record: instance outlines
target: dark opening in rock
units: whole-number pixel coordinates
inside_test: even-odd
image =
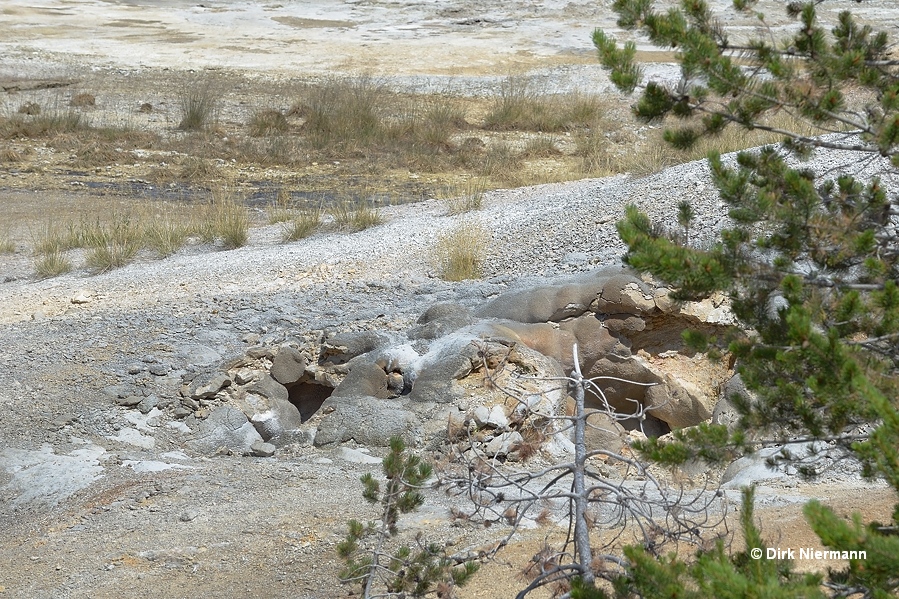
[[[321,407],[325,400],[329,398],[334,390],[333,388],[321,385],[305,382],[301,382],[288,386],[289,398],[290,402],[296,406],[300,413],[301,421],[305,422],[315,414]]]
[[[630,418],[619,422],[625,430],[637,430],[643,432],[649,438],[657,438],[662,436],[671,432],[671,428],[668,423],[650,414],[646,414],[645,418],[641,419],[635,418]]]
[[[640,400],[628,399],[616,395],[620,388],[608,388],[604,391],[612,411],[622,417],[614,419],[627,431],[636,430],[643,432],[649,438],[656,438],[671,432],[671,428],[668,423],[648,413],[641,419],[632,415],[638,412],[643,401],[642,394],[643,389],[633,385],[626,386],[636,392],[630,394],[639,396]],[[588,391],[585,397],[585,408],[594,409],[604,412],[607,410],[606,403],[594,392]],[[623,387],[624,383],[618,386]]]

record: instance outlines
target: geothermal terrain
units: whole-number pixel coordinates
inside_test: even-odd
[[[302,411],[300,431],[267,445],[245,418],[228,437],[216,413],[234,399],[221,380],[208,396],[199,388],[219,375],[261,377],[284,347],[311,351],[322,364],[328,339],[372,339],[414,362],[438,346],[438,337],[409,336],[429,307],[450,304],[476,317],[496,298],[593,280],[596,272],[619,267],[623,248],[613,226],[631,202],[674,229],[677,202],[688,198],[702,216],[692,236],[701,244],[728,222],[704,164],[650,153],[658,130],[628,122],[628,99],[617,97],[595,61],[589,36],[594,27],[616,30],[609,2],[487,2],[323,1],[284,3],[160,0],[6,0],[0,8],[0,97],[6,121],[35,122],[22,106],[37,105],[44,115],[78,113],[93,129],[0,138],[0,240],[8,246],[0,261],[0,597],[340,597],[350,592],[339,584],[335,545],[344,537],[348,518],[375,519],[378,514],[361,497],[360,475],[379,472],[384,446],[359,433],[329,444],[315,441],[319,423],[333,421],[328,384],[317,387],[315,399],[288,398]],[[389,102],[448,97],[468,115],[433,161],[396,162],[366,148],[288,152],[290,159],[259,159],[258,146],[279,157],[281,139],[238,134],[262,107],[286,114],[288,131],[303,126],[303,110],[290,114],[296,96],[338,76],[372,78]],[[122,268],[92,267],[85,247],[64,250],[72,270],[57,276],[38,277],[39,243],[48,233],[128,213],[133,218],[190,220],[205,201],[224,193],[245,206],[250,226],[247,241],[235,249],[196,233],[164,259],[144,247]],[[801,504],[819,498],[845,514],[861,509],[866,519],[887,518],[894,500],[882,484],[863,482],[851,464],[829,468],[815,485],[765,468],[760,458],[721,472],[657,473],[674,485],[727,487],[719,510],[735,510],[740,482],[759,481],[759,513],[765,535],[781,547],[816,546],[802,519]],[[599,93],[611,151],[606,161],[586,162],[577,133],[562,129],[546,140],[523,127],[491,128],[485,125],[495,99],[524,79],[542,94]],[[559,506],[546,523],[521,529],[459,596],[506,598],[527,584],[521,573],[545,541],[565,538]],[[465,500],[433,488],[422,510],[402,520],[402,531],[418,530],[457,553],[486,553],[510,532],[501,521],[490,528],[450,516]],[[457,282],[445,281],[439,246],[459,231],[478,232],[479,277]],[[445,408],[435,404],[433,414],[416,412],[411,442],[424,458],[446,464]],[[202,87],[214,80],[218,103],[215,124],[198,134],[180,131],[185,88]],[[287,243],[272,214],[279,209],[295,214],[323,205],[323,226],[305,238]],[[354,232],[335,226],[329,207],[343,200],[371,205],[381,223]],[[874,175],[883,167],[835,153],[817,156],[812,166]],[[896,31],[893,3],[871,1],[852,6],[864,20]],[[710,384],[705,371],[675,353],[666,355],[671,373],[700,387]],[[640,46],[651,72],[663,78],[674,72],[664,53]],[[456,214],[454,196],[476,196],[481,209]],[[500,161],[500,143],[520,158],[503,169],[485,168]],[[361,426],[381,431],[390,415],[374,411]],[[735,36],[752,33],[755,22],[726,20]],[[761,3],[775,30],[782,25],[776,3]],[[461,414],[478,403],[477,389],[456,406]],[[535,468],[555,459],[547,450],[532,458]],[[131,132],[104,139],[101,127]],[[321,376],[346,376],[338,367]]]

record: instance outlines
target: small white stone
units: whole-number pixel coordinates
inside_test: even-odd
[[[495,428],[500,429],[506,428],[509,424],[508,418],[507,418],[504,407],[501,405],[494,405],[490,410],[489,414],[486,420],[486,424]]]
[[[508,455],[511,451],[514,445],[521,443],[523,440],[522,436],[516,431],[500,434],[489,442],[485,448],[485,452],[490,456],[497,455]]]
[[[84,304],[89,303],[92,299],[93,293],[88,290],[78,290],[71,299],[71,303],[76,304]]]

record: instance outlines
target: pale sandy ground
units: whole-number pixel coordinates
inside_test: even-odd
[[[215,67],[289,75],[363,71],[391,75],[432,74],[457,75],[498,75],[562,63],[593,63],[594,50],[589,36],[596,27],[619,33],[610,0],[509,0],[502,3],[471,0],[328,0],[252,2],[239,0],[41,0],[4,0],[0,9],[0,49],[7,59],[18,56],[30,62],[49,58],[129,69],[144,67],[191,69]],[[861,20],[896,31],[894,5],[885,1],[868,1],[850,6]],[[722,17],[735,39],[759,34],[761,22],[748,15]],[[785,23],[781,2],[763,1],[756,7],[775,28]],[[825,14],[845,9],[844,2],[826,2],[818,10]],[[718,9],[731,3],[719,0],[712,3]]]

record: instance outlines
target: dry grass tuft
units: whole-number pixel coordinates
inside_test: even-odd
[[[692,147],[686,150],[675,149],[662,139],[662,129],[655,129],[639,147],[638,151],[621,160],[618,166],[618,172],[628,172],[639,177],[648,176],[675,165],[705,159],[712,149],[723,153],[734,152],[768,144],[778,143],[782,141],[782,136],[758,129],[748,130],[732,124],[715,136],[703,137]],[[781,112],[769,116],[763,123],[785,130],[795,131],[804,135],[817,135],[821,133],[810,124],[785,112]],[[690,122],[683,123],[679,121],[668,125],[675,126],[690,126]]]
[[[27,102],[21,105],[20,105],[17,111],[19,115],[20,114],[31,116],[41,115],[42,109],[38,103],[34,102]]]
[[[89,93],[77,93],[72,96],[69,105],[73,107],[85,108],[86,107],[94,107],[96,104],[96,100],[95,96]]]
[[[580,132],[575,140],[576,146],[575,155],[581,158],[580,168],[583,173],[596,176],[606,176],[618,172],[618,162],[615,157],[610,151],[610,142],[601,131],[591,131]]]
[[[66,273],[72,270],[72,263],[62,250],[55,250],[48,253],[44,253],[39,255],[34,264],[37,275],[42,278],[48,278],[58,276]]]
[[[0,139],[14,139],[48,137],[60,134],[77,132],[85,130],[89,126],[81,115],[71,110],[42,113],[37,113],[31,116],[14,115],[7,118],[0,118]]]
[[[654,174],[672,166],[683,163],[688,161],[684,152],[668,146],[662,139],[656,141],[643,144],[638,152],[626,156],[617,162],[618,169],[622,172],[626,172],[637,177],[644,177]]]
[[[447,213],[450,215],[455,215],[483,209],[484,194],[487,190],[487,182],[482,178],[468,178],[462,183],[456,183],[445,187],[442,191],[442,197],[447,206]]]
[[[207,181],[215,175],[217,171],[217,167],[213,161],[201,157],[193,156],[187,156],[181,160],[176,174],[177,178],[184,181],[197,182]]]
[[[0,150],[0,163],[15,163],[22,162],[25,157],[22,152],[14,148],[7,147]]]
[[[86,265],[97,272],[101,273],[124,266],[132,262],[137,253],[139,246],[129,240],[113,241],[107,244],[92,248],[87,252],[85,260]]]
[[[251,136],[256,137],[263,137],[271,135],[282,135],[288,132],[289,128],[289,124],[286,116],[279,110],[270,108],[258,110],[252,115],[248,124]]]
[[[483,156],[479,168],[479,175],[487,177],[492,177],[500,180],[507,181],[516,180],[520,169],[522,157],[513,148],[510,144],[504,141],[498,141],[489,146]]]
[[[290,193],[287,189],[281,188],[278,192],[276,199],[271,203],[267,214],[269,224],[275,224],[287,222],[293,219],[295,211],[292,205],[292,199]]]
[[[75,151],[75,164],[79,166],[101,166],[114,164],[121,159],[121,155],[114,143],[92,142],[89,141],[79,144]]]
[[[391,91],[381,82],[371,77],[363,76],[350,78],[335,78],[320,84],[307,86],[287,116],[303,119],[300,131],[307,150],[323,159],[342,157],[365,162],[370,171],[382,171],[393,168],[405,168],[435,172],[443,171],[451,161],[454,148],[452,137],[457,130],[469,126],[465,119],[465,102],[449,94],[399,94]]]
[[[318,208],[306,208],[293,215],[291,219],[283,223],[282,239],[286,242],[298,241],[311,235],[321,226],[322,220],[322,211]]]
[[[217,123],[222,94],[221,86],[213,79],[196,78],[185,82],[182,87],[179,94],[179,100],[181,119],[177,128],[186,131],[203,131],[213,126]]]
[[[249,236],[249,216],[246,208],[231,191],[225,188],[220,188],[213,191],[209,201],[205,208],[203,217],[198,231],[202,240],[208,243],[220,241],[225,249],[235,249],[243,246],[247,243]]]
[[[356,232],[382,224],[384,220],[378,208],[371,202],[353,202],[346,200],[333,204],[329,211],[332,218],[332,224],[337,230],[348,232]]]
[[[11,254],[15,253],[16,249],[16,244],[12,240],[8,231],[0,231],[0,254]]]
[[[121,169],[95,169],[91,176],[110,193],[140,193],[144,186],[110,179],[113,173],[127,170],[127,177],[160,183],[157,193],[167,198],[185,188],[190,195],[245,167],[290,166],[283,181],[304,181],[303,186],[332,195],[333,185],[355,190],[373,189],[406,197],[441,197],[452,215],[481,209],[485,190],[500,185],[523,185],[627,172],[642,176],[679,163],[704,157],[711,143],[727,152],[779,141],[774,135],[730,127],[711,142],[702,141],[689,151],[674,150],[661,141],[661,127],[644,127],[633,119],[627,106],[586,94],[548,94],[534,78],[510,77],[494,99],[453,94],[449,89],[438,93],[396,92],[372,77],[339,78],[299,88],[296,106],[288,113],[274,109],[283,102],[283,90],[270,90],[244,125],[216,121],[227,91],[222,79],[206,74],[187,80],[180,95],[154,100],[184,130],[199,131],[188,135],[170,130],[153,133],[142,127],[157,127],[169,118],[133,120],[141,127],[91,125],[128,122],[103,110],[82,110],[98,101],[90,94],[60,92],[57,101],[13,102],[0,116],[0,165],[14,164],[24,172],[57,176],[66,169],[120,164]],[[76,222],[48,228],[33,239],[34,254],[64,260],[69,249],[83,247],[94,253],[95,269],[104,270],[128,259],[134,245],[164,257],[178,251],[191,235],[232,248],[247,243],[250,216],[240,200],[214,201],[198,209],[196,225],[153,214],[138,216],[139,241],[114,247],[109,240],[91,247],[89,239],[108,236],[109,216],[90,209],[90,215],[101,214],[104,223]],[[325,218],[338,229],[355,232],[383,222],[375,202],[341,202],[326,217],[322,209],[304,209],[284,193],[268,212],[270,223],[282,223],[285,242],[315,233]],[[479,245],[467,258],[455,256],[437,260],[446,277],[456,279],[479,276]],[[809,126],[781,111],[768,124],[815,134]],[[45,215],[35,213],[29,223],[40,223]],[[44,148],[53,149],[51,160],[44,160]],[[440,190],[441,181],[461,181]],[[465,254],[466,241],[453,250]],[[53,272],[50,258],[43,272]],[[261,190],[268,184],[249,181]],[[660,125],[690,126],[691,122]],[[149,103],[140,110],[155,110]]]
[[[424,119],[430,126],[444,130],[450,130],[455,129],[459,130],[467,128],[469,124],[467,120],[467,112],[464,106],[460,104],[457,98],[449,94],[439,94],[425,100],[426,104]]]
[[[146,248],[160,257],[166,257],[178,251],[187,241],[190,234],[198,234],[204,224],[199,217],[208,217],[206,206],[199,209],[195,206],[144,207],[134,210],[107,212],[103,202],[87,208],[78,221],[71,220],[63,223],[47,222],[39,231],[32,231],[32,248],[37,258],[35,266],[41,276],[51,276],[56,269],[66,261],[66,251],[84,247],[85,266],[96,272],[105,272],[125,265],[133,261],[141,250]]]
[[[36,232],[32,230],[31,234],[33,251],[39,255],[46,255],[56,253],[61,253],[73,247],[79,247],[75,236],[77,232],[73,224],[69,224],[68,228],[64,231],[59,225],[54,222],[46,222],[40,230]]]
[[[303,129],[311,145],[319,149],[334,145],[344,147],[348,145],[372,143],[385,135],[386,127],[380,108],[385,105],[388,94],[384,84],[368,76],[349,78],[334,78],[320,85],[307,87],[303,100],[292,108],[291,113],[305,118]]]
[[[561,156],[562,152],[557,145],[557,141],[552,135],[539,135],[541,136],[529,140],[522,151],[521,156],[527,158],[544,158]]]
[[[483,225],[476,221],[463,221],[455,228],[440,236],[435,247],[435,257],[442,279],[449,281],[460,281],[470,279],[476,279],[482,277],[482,266],[490,238],[490,233]]]
[[[189,228],[181,219],[171,215],[161,215],[154,218],[150,223],[145,226],[143,234],[144,244],[155,252],[161,257],[166,257],[175,253],[183,247],[187,240]]]
[[[500,92],[484,122],[484,127],[493,130],[522,130],[548,132],[556,132],[590,126],[598,119],[602,111],[602,104],[596,96],[575,92],[563,94],[547,94],[533,78],[522,76],[510,76],[501,84]]]
[[[88,267],[98,272],[104,272],[127,265],[132,262],[143,242],[143,233],[136,219],[129,214],[114,214],[109,222],[97,222],[89,227],[82,223],[80,245],[88,249],[85,260]]]

